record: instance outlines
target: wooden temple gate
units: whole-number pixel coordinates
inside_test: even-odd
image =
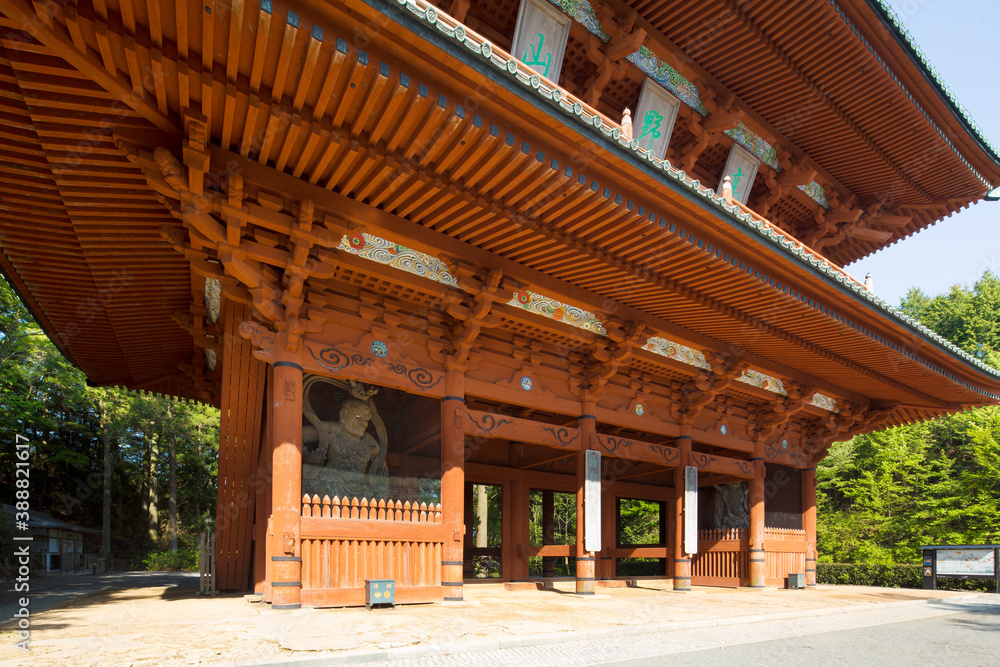
[[[12,124],[0,145],[20,161],[0,182],[5,217],[0,266],[58,346],[96,382],[204,400],[221,408],[216,549],[218,588],[261,592],[276,608],[360,604],[365,578],[394,578],[399,601],[461,600],[471,557],[497,557],[506,581],[530,580],[529,559],[573,558],[576,593],[592,595],[599,582],[616,579],[619,559],[657,558],[679,591],[696,584],[765,587],[799,572],[815,585],[815,467],[836,440],[1000,400],[1000,373],[939,339],[880,300],[840,268],[983,197],[1000,164],[927,83],[927,75],[885,33],[872,3],[749,4],[727,26],[733,37],[702,45],[723,63],[735,47],[750,64],[716,76],[674,52],[682,27],[703,23],[699,2],[624,11],[578,3],[586,24],[552,3],[568,58],[562,82],[518,58],[512,21],[528,0],[490,3],[364,0],[234,2],[229,12],[178,0],[54,3],[0,0],[0,72],[6,81],[0,109]],[[531,490],[543,491],[543,523],[550,519],[552,493],[574,495],[577,527],[572,545],[531,544]],[[470,483],[502,486],[502,546],[482,548],[470,543]],[[660,541],[654,545],[619,544],[616,514],[622,498],[660,503]],[[838,71],[815,48],[785,56],[758,25],[786,20],[786,10],[813,40],[837,42]],[[738,519],[695,512],[689,503],[735,489],[744,494]],[[811,157],[777,129],[808,102],[813,123],[791,123],[799,141],[824,147]],[[677,140],[632,130],[635,121],[676,115]],[[865,73],[865,86],[841,76],[831,96],[809,81],[847,70]],[[770,472],[782,467],[796,483],[769,494]],[[748,105],[748,75],[774,96]]]

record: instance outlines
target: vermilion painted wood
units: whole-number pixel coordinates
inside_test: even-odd
[[[750,480],[748,496],[749,526],[748,536],[751,561],[749,567],[750,586],[763,587],[766,574],[765,563],[760,560],[765,555],[761,552],[766,548],[765,521],[765,466],[763,460],[756,460],[755,465],[755,477]],[[759,446],[756,453],[763,454],[763,448]]]
[[[359,589],[311,589],[302,591],[302,604],[306,606],[318,607],[359,606],[365,605],[365,593],[363,588]],[[438,586],[408,588],[404,587],[396,588],[396,604],[410,604],[434,602],[443,600],[450,587]]]
[[[802,471],[802,505],[803,509],[802,518],[806,544],[805,567],[806,585],[816,585],[816,560],[817,556],[816,541],[817,508],[816,499],[816,474],[814,468],[807,468]]]

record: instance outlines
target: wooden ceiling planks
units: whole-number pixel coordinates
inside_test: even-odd
[[[891,242],[908,236],[957,210],[949,198],[964,204],[979,198],[986,188],[947,144],[943,138],[832,5],[801,0],[755,0],[737,3],[730,0],[663,2],[659,0],[629,0],[643,22],[686,53],[680,59],[691,57],[724,87],[734,92],[770,125],[867,204],[887,193],[895,205],[934,203],[930,208],[914,211],[911,223],[892,231]],[[1000,167],[968,141],[967,133],[947,110],[934,119],[986,177],[1000,181]],[[881,247],[877,242],[848,237],[827,251],[836,262],[848,263]],[[912,88],[918,87],[924,77],[912,63],[901,64],[901,47],[882,38],[880,56],[890,57]],[[863,3],[844,2],[849,19],[884,28]],[[943,106],[938,96],[929,96],[936,109]]]
[[[579,168],[574,159],[538,140],[539,130],[517,128],[499,114],[461,109],[452,90],[413,78],[416,72],[388,57],[381,61],[328,33],[321,42],[305,20],[294,26],[277,4],[271,14],[249,4],[231,17],[203,14],[200,4],[160,5],[160,24],[146,27],[141,9],[125,0],[104,17],[109,25],[130,26],[130,40],[113,39],[126,67],[97,64],[122,87],[137,83],[127,64],[159,72],[150,93],[160,117],[176,117],[185,106],[201,110],[211,126],[214,140],[248,158],[404,218],[598,294],[612,298],[717,341],[719,348],[742,343],[749,327],[755,331],[750,351],[776,368],[798,369],[860,395],[926,400],[888,381],[872,389],[872,376],[857,359],[870,359],[874,373],[884,373],[883,351],[862,335],[845,334],[845,326],[802,302],[783,297],[761,282],[650,222],[643,211],[666,210],[667,194],[646,192],[650,202],[632,201],[639,189],[626,178],[607,176],[617,165],[598,160]],[[77,166],[43,189],[60,224],[74,226],[66,241],[88,259],[81,271],[101,272],[119,261],[118,248],[133,255],[135,276],[160,273],[168,280],[159,286],[146,282],[110,307],[106,316],[113,330],[140,332],[187,308],[196,287],[183,260],[156,238],[159,224],[172,218],[154,202],[139,173],[111,151],[112,143],[105,135]],[[73,111],[44,95],[28,109],[30,126],[46,127],[45,141],[10,145],[28,158],[66,160],[67,141],[107,109],[109,96],[36,46],[21,50],[13,82],[23,75],[25,88],[37,84],[39,71],[55,74],[48,92],[89,98],[86,105]],[[128,357],[133,383],[170,373],[171,364],[188,363],[192,352],[188,336],[176,326],[168,346],[174,357],[158,361],[139,333],[121,333],[118,354]],[[751,261],[741,240],[719,229],[706,229],[710,244]],[[76,20],[95,55],[101,50],[98,18],[81,12]],[[149,108],[131,106],[120,122],[148,129]],[[162,309],[137,313],[143,290],[163,293]],[[107,178],[118,179],[98,196],[107,204],[94,216],[94,185]],[[896,360],[907,377],[921,378],[918,361]],[[956,389],[952,381],[938,377],[932,391],[939,396]],[[784,268],[783,281],[803,281],[802,269]],[[980,400],[973,391],[959,388],[962,400]],[[3,79],[15,99],[24,92]],[[816,298],[828,299],[830,291],[816,288]],[[113,351],[97,364],[107,366]],[[384,187],[371,186],[384,177]]]

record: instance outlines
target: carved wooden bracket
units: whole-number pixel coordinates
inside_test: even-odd
[[[275,354],[276,334],[269,329],[256,322],[250,321],[245,321],[239,325],[238,330],[241,337],[251,342],[253,348],[252,355],[259,360],[268,363],[273,363],[275,360]]]

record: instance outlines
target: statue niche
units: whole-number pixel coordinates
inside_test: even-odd
[[[362,499],[386,498],[388,484],[386,459],[388,444],[386,429],[372,399],[378,388],[367,388],[354,381],[347,381],[311,376],[303,382],[303,416],[308,425],[303,425],[303,454],[302,489],[304,493]],[[321,384],[331,385],[339,390],[334,393],[334,398],[340,397],[338,421],[323,421],[313,407],[311,390]],[[328,414],[330,405],[323,414]]]
[[[748,494],[748,484],[744,481],[713,486],[715,490],[715,520],[717,529],[744,529],[749,527]]]

